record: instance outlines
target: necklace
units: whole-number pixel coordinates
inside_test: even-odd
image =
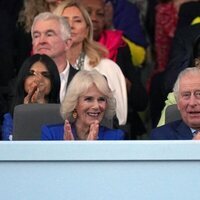
[[[76,68],[78,70],[82,70],[83,68],[85,58],[85,54],[86,53],[82,52],[77,59],[75,65],[74,63],[74,68]]]

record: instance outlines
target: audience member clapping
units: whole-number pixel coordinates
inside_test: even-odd
[[[103,118],[112,119],[115,113],[115,100],[105,77],[95,70],[89,71],[82,70],[75,75],[69,86],[64,100],[61,105],[61,114],[64,120],[65,120],[65,124],[49,125],[44,125],[42,129],[42,140],[121,140],[125,137],[123,131],[119,130],[110,129],[100,125],[103,119]]]
[[[49,56],[36,54],[26,59],[23,64],[21,68],[17,77],[15,88],[13,101],[11,107],[10,112],[5,114],[2,127],[2,140],[12,140],[13,120],[13,114],[15,106],[21,104],[38,103],[42,104],[47,103],[59,103],[60,101],[59,97],[60,83],[60,79],[56,64],[54,62]]]

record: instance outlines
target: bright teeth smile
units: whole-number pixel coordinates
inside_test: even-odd
[[[88,115],[92,117],[98,117],[98,116],[100,113],[101,112],[95,113],[88,112]]]

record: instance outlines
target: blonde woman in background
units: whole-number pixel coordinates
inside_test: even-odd
[[[86,10],[81,4],[74,0],[68,0],[70,1],[65,1],[59,4],[57,8],[55,9],[54,14],[60,15],[65,17],[69,24],[71,28],[72,41],[72,45],[70,49],[67,53],[67,57],[70,63],[72,64],[74,68],[82,70],[91,70],[95,69],[105,76],[108,82],[108,84],[113,93],[116,100],[116,114],[118,121],[119,125],[123,125],[126,124],[127,116],[127,97],[126,84],[124,76],[120,68],[116,63],[109,59],[105,58],[107,51],[105,48],[93,40],[93,28],[91,20]]]

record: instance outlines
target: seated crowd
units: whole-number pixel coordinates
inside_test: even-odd
[[[41,140],[135,140],[146,134],[146,139],[157,140],[181,140],[200,139],[200,110],[199,106],[200,80],[200,63],[195,59],[200,57],[200,33],[198,16],[194,15],[186,26],[182,21],[183,10],[192,5],[180,1],[176,5],[173,0],[166,2],[162,1],[155,5],[155,37],[148,36],[145,40],[142,30],[146,31],[144,22],[139,14],[138,4],[126,0],[122,1],[102,0],[41,0],[22,0],[18,3],[23,7],[15,19],[16,29],[16,36],[15,68],[5,88],[0,86],[0,100],[1,140],[13,140],[13,121],[15,106],[22,104],[48,104],[55,103],[60,105],[60,112],[63,119],[63,124],[44,124],[41,128]],[[165,124],[165,108],[171,103],[176,104],[181,115],[181,119]],[[120,11],[119,6],[127,10],[127,16],[134,16],[141,22],[134,25],[134,34],[132,28],[121,24],[125,13]],[[146,74],[149,69],[145,69],[153,57],[151,50],[155,38],[156,48],[155,63],[156,68],[152,70],[151,74]],[[169,25],[173,27],[173,32],[167,33],[161,37],[159,34],[165,34],[164,30]],[[171,23],[162,25],[163,30],[159,32],[159,26],[164,22],[166,15]],[[112,120],[112,127],[107,127],[102,123],[107,120]],[[185,37],[185,33],[191,34],[192,39],[188,41]],[[175,48],[169,54],[171,46]],[[174,51],[180,49],[179,55]],[[164,105],[167,94],[169,98]],[[167,48],[162,46],[163,40]],[[107,19],[113,19],[113,23]],[[199,6],[198,2],[193,4]],[[107,9],[111,13],[106,13]],[[181,14],[178,18],[179,10]],[[131,24],[127,20],[126,24]],[[161,59],[162,55],[166,57]],[[150,83],[150,89],[147,88]]]

